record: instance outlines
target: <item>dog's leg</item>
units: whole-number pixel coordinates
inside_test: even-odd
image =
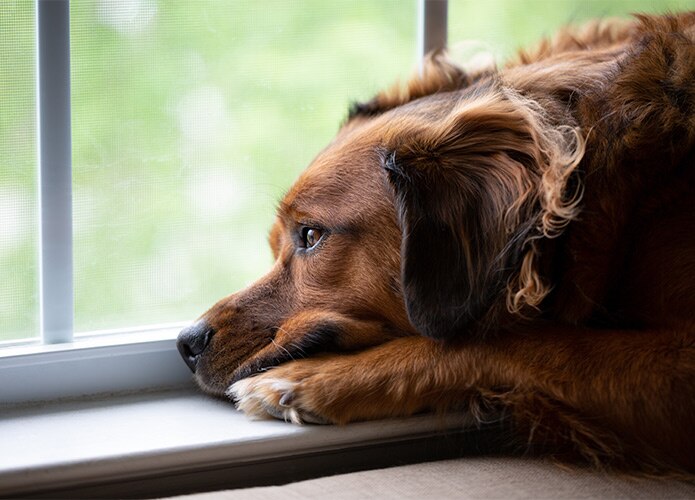
[[[509,414],[520,439],[528,443],[577,453],[593,460],[618,462],[622,459],[646,462],[648,456],[694,469],[695,429],[695,341],[691,335],[668,332],[581,331],[562,326],[545,326],[533,332],[500,335],[489,342],[446,346],[424,337],[401,338],[356,354],[330,355],[287,363],[258,376],[237,382],[227,392],[242,410],[253,415],[265,414],[295,421],[345,423],[351,421],[410,415],[427,410],[444,411],[473,405],[477,408],[490,406]]]

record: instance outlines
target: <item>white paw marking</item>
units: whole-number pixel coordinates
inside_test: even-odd
[[[252,418],[265,418],[272,417],[299,425],[304,423],[325,424],[330,422],[323,418],[302,407],[301,402],[297,396],[299,383],[282,378],[266,376],[256,376],[241,380],[231,385],[226,392],[226,395],[236,402],[237,408]]]
[[[301,424],[308,420],[303,419],[298,409],[293,407],[291,402],[286,405],[283,400],[289,401],[297,384],[288,380],[280,378],[262,377],[258,376],[240,380],[228,388],[226,395],[235,401],[237,408],[251,417],[262,418],[273,417],[297,424]]]

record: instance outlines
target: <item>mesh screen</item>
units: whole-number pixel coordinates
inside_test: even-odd
[[[693,8],[693,0],[494,0],[482,2],[477,0],[449,0],[449,40],[453,50],[460,58],[485,57],[486,51],[501,61],[515,53],[517,49],[534,43],[544,36],[550,36],[561,26],[598,17],[627,17],[632,13],[662,13]]]
[[[0,3],[0,341],[36,336],[38,332],[38,314],[37,193],[37,160],[35,86],[35,33],[34,2],[30,0],[6,0]]]
[[[379,88],[411,73],[415,60],[416,3],[399,0],[211,1],[182,2],[146,0],[80,1],[71,4],[72,82],[76,330],[83,331],[194,319],[217,300],[261,276],[273,263],[266,240],[277,202],[292,181],[336,132],[351,100],[368,98]]]

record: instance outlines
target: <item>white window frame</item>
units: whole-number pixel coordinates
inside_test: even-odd
[[[40,339],[0,342],[0,405],[65,398],[108,392],[132,391],[191,384],[191,375],[176,350],[175,339],[183,324],[167,324],[74,335],[72,206],[71,112],[70,107],[70,0],[36,0],[37,60],[37,111],[40,224]],[[417,57],[421,61],[425,53],[446,46],[448,0],[416,0],[418,4]]]

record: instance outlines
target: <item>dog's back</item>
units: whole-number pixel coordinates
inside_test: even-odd
[[[695,172],[695,11],[675,16],[641,17],[635,22],[616,26],[594,22],[579,31],[576,38],[562,33],[531,56],[521,56],[527,63],[547,66],[553,73],[547,78],[530,77],[526,71],[512,70],[511,82],[531,93],[565,94],[564,100],[586,138],[586,148],[579,175],[584,194],[581,215],[567,228],[555,266],[562,270],[553,299],[555,312],[562,320],[574,323],[592,322],[607,326],[663,326],[691,322],[695,304],[695,282],[688,277],[695,276]],[[586,64],[596,67],[594,78],[588,78]],[[562,72],[562,66],[569,62],[572,68]]]

